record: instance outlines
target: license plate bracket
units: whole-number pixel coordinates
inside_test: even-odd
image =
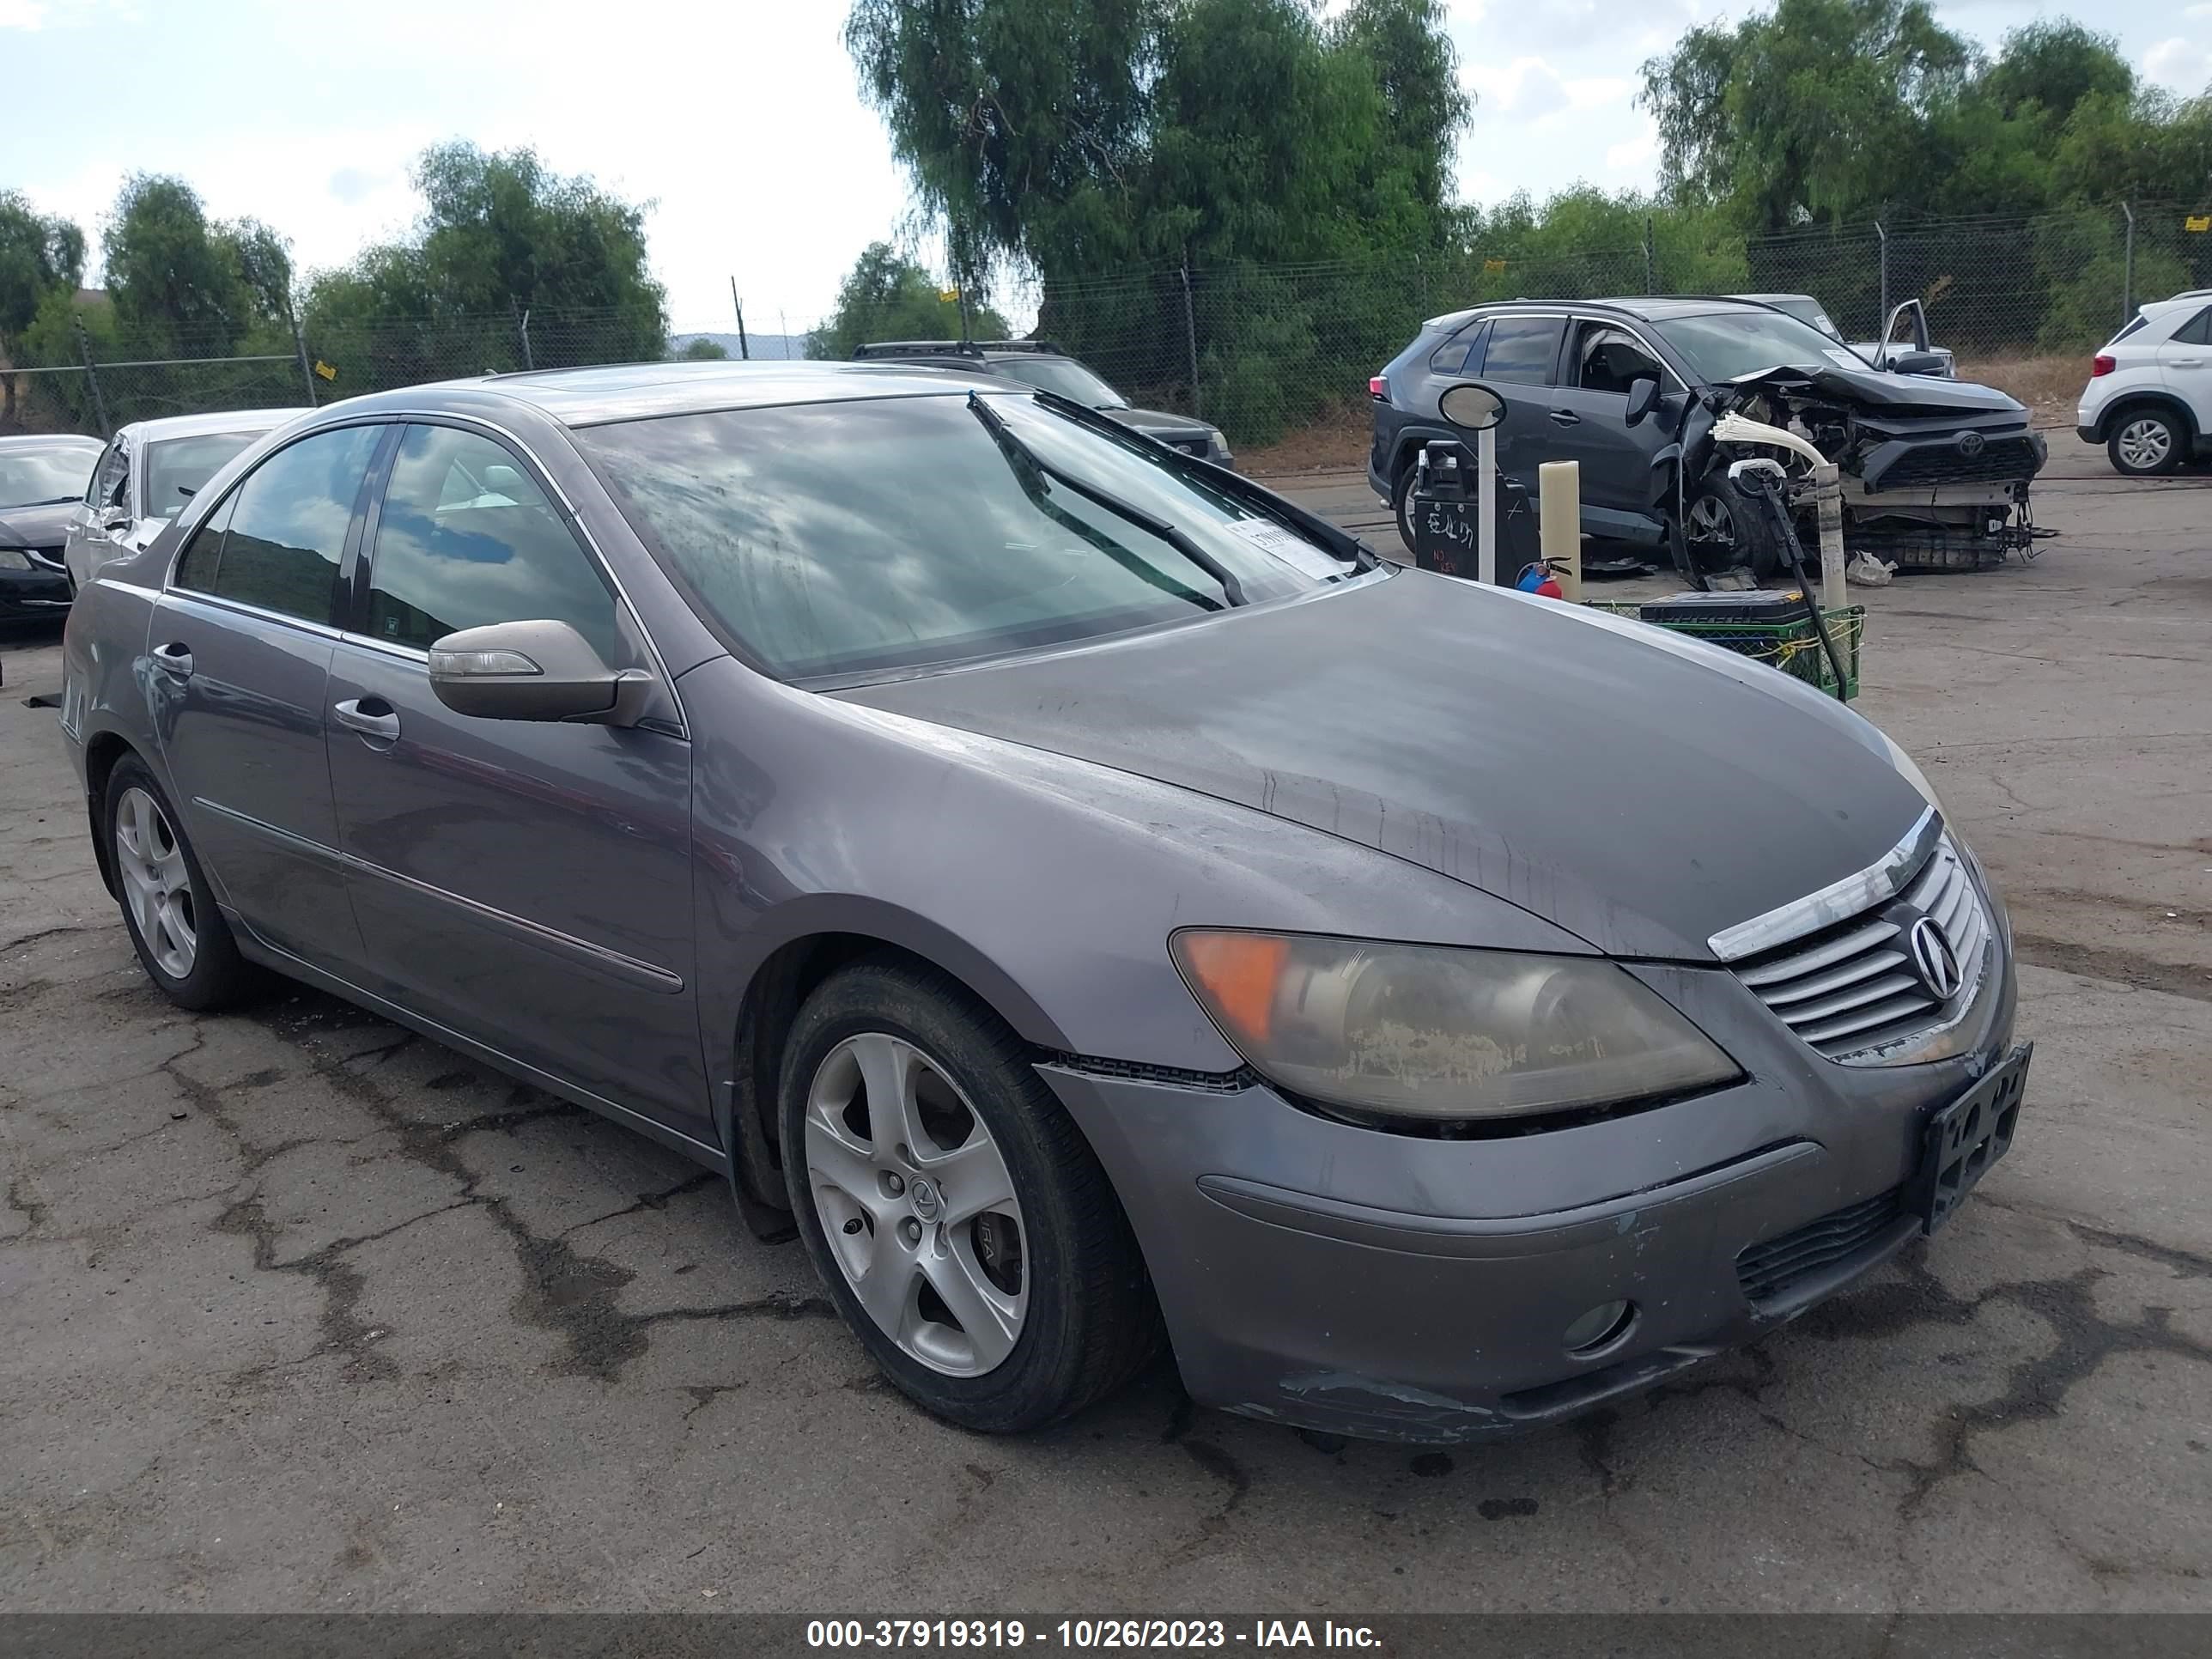
[[[1998,1066],[1956,1099],[1931,1114],[1924,1127],[1921,1164],[1914,1183],[1912,1205],[1926,1233],[1933,1234],[1947,1223],[1977,1182],[2011,1148],[2033,1044],[2016,1046]]]

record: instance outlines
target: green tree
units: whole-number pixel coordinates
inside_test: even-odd
[[[877,241],[865,248],[841,284],[836,306],[830,317],[806,337],[806,356],[820,360],[848,360],[860,344],[876,339],[951,339],[962,337],[962,315],[957,299],[946,299],[939,282],[919,264],[897,252],[888,242]],[[1005,339],[1010,331],[1003,317],[988,306],[970,303],[965,337],[978,340]]]
[[[252,345],[278,343],[289,331],[292,268],[285,240],[255,220],[211,223],[197,191],[179,178],[141,173],[127,179],[102,234],[106,279],[120,326],[137,341],[133,349],[184,356],[226,356]]]
[[[678,355],[683,361],[723,361],[728,358],[728,351],[720,343],[710,337],[702,336],[690,340]]]
[[[84,234],[75,223],[62,217],[40,215],[21,193],[0,191],[0,354],[11,362],[38,362],[26,337],[44,303],[55,296],[72,297],[82,276],[85,252]],[[18,380],[0,375],[0,424],[12,425],[18,417]]]
[[[412,179],[427,202],[424,214],[406,238],[367,248],[351,264],[313,281],[304,309],[311,348],[339,368],[341,388],[356,391],[428,378],[523,367],[521,317],[532,313],[531,361],[535,367],[658,359],[666,353],[665,289],[649,273],[642,207],[605,191],[587,178],[553,173],[528,148],[494,154],[457,142],[432,148],[418,160]]]

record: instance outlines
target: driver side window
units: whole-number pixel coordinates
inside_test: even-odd
[[[370,637],[424,650],[448,633],[492,623],[546,619],[568,622],[612,665],[626,660],[615,595],[546,495],[511,453],[488,437],[445,426],[410,426],[395,458],[375,532],[366,632]]]
[[[1576,356],[1577,385],[1583,390],[1626,395],[1633,380],[1642,377],[1658,380],[1663,388],[1665,379],[1663,368],[1633,336],[1615,326],[1587,321],[1580,325]]]

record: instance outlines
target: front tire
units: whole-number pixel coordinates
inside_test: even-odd
[[[172,1002],[191,1011],[209,1011],[229,1005],[250,989],[255,975],[241,956],[173,807],[149,768],[134,755],[118,761],[107,780],[102,820],[126,927],[147,975]]]
[[[1783,565],[1776,536],[1761,505],[1737,488],[1722,467],[1715,467],[1692,488],[1686,506],[1686,521],[1682,527],[1690,563],[1701,575],[1711,576],[1733,569],[1747,569],[1754,583],[1764,585]]]
[[[866,959],[827,979],[800,1007],[786,1048],[780,1096],[782,1159],[793,1212],[810,1258],[846,1320],[893,1385],[929,1411],[961,1426],[989,1433],[1025,1432],[1066,1417],[1121,1387],[1158,1348],[1158,1319],[1135,1243],[1106,1176],[1079,1132],[1034,1071],[1027,1045],[954,981],[926,969],[887,957]]]
[[[2156,410],[2137,410],[2120,416],[2107,442],[2108,459],[2116,471],[2130,477],[2169,474],[2179,466],[2186,447],[2185,436],[2176,416]]]

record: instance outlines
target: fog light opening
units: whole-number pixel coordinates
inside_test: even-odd
[[[1637,1305],[1627,1300],[1614,1300],[1592,1308],[1575,1320],[1564,1332],[1562,1341],[1571,1358],[1588,1358],[1607,1349],[1626,1336],[1637,1321]]]

